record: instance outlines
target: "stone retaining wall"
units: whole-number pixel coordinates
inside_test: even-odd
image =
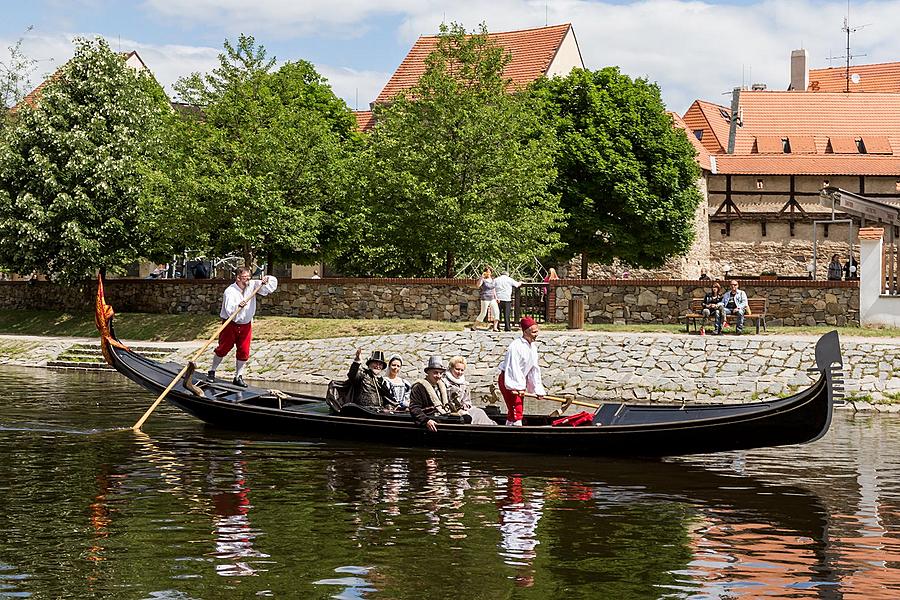
[[[618,334],[591,332],[541,332],[539,343],[543,379],[551,394],[571,393],[594,399],[620,398],[642,402],[675,401],[736,403],[788,394],[807,386],[812,382],[805,369],[814,365],[813,351],[816,338],[809,336],[692,336],[661,334]],[[256,381],[278,381],[320,384],[345,377],[356,348],[361,347],[366,354],[378,348],[390,356],[398,353],[404,360],[403,377],[416,379],[430,355],[440,355],[446,360],[457,354],[465,357],[469,364],[466,375],[477,397],[486,396],[495,377],[495,370],[514,334],[479,332],[444,332],[423,334],[299,341],[255,342],[251,358],[247,365],[247,377]],[[874,401],[900,402],[900,350],[898,340],[847,338],[841,340],[847,396]],[[33,366],[44,365],[73,344],[90,340],[0,336],[0,363]],[[203,344],[199,342],[169,344],[181,348],[167,359],[183,363]],[[235,362],[230,356],[220,366],[220,377],[229,378]],[[206,370],[210,358],[200,359],[200,369]]]
[[[336,279],[299,279],[282,281],[276,294],[259,299],[259,314],[304,317],[351,318],[422,318],[450,321],[472,321],[477,315],[480,305],[473,280],[458,279]],[[560,280],[551,286],[554,300],[551,315],[558,323],[567,321],[569,301],[575,292],[586,296],[586,322],[675,323],[688,309],[691,298],[703,297],[705,281],[656,279],[652,280]],[[774,325],[859,325],[858,282],[783,281],[742,281],[742,287],[752,297],[763,296],[769,299],[769,324]],[[119,312],[214,314],[218,312],[223,290],[230,282],[222,280],[173,280],[109,279],[105,287],[107,300]],[[38,309],[80,311],[91,310],[94,304],[95,283],[91,282],[69,288],[46,282],[7,282],[0,282],[0,309]]]

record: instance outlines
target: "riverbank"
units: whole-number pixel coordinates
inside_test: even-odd
[[[812,383],[806,369],[814,364],[813,350],[817,336],[801,335],[690,336],[666,333],[618,333],[583,331],[546,331],[541,334],[541,361],[545,384],[553,394],[572,394],[597,400],[624,398],[630,401],[742,402],[790,394]],[[305,340],[254,341],[253,355],[247,366],[247,378],[261,384],[280,381],[321,385],[344,376],[357,346],[366,354],[375,349],[403,357],[403,376],[415,380],[430,355],[465,357],[470,365],[466,374],[478,398],[488,393],[496,367],[515,333],[456,331]],[[900,339],[844,337],[841,342],[845,366],[847,397],[858,406],[892,411],[900,402]],[[0,335],[0,363],[44,368],[76,345],[97,345],[97,338],[74,338]],[[194,340],[183,342],[134,342],[142,347],[158,349],[167,360],[184,363],[204,342]],[[222,364],[220,375],[227,378],[234,362],[230,358]]]

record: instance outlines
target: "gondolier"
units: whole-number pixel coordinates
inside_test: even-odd
[[[222,359],[236,346],[236,360],[235,373],[232,383],[240,387],[248,387],[243,378],[243,369],[249,357],[252,334],[252,322],[256,309],[256,294],[264,296],[274,292],[277,287],[277,279],[272,276],[266,276],[257,284],[250,284],[250,270],[244,266],[237,269],[235,282],[224,290],[220,316],[225,321],[236,311],[241,310],[220,334],[218,345],[214,351],[211,368],[206,378],[211,382],[215,380],[215,373]]]
[[[527,392],[535,394],[540,400],[546,393],[541,378],[536,340],[539,331],[539,327],[532,317],[525,316],[520,322],[522,336],[511,342],[499,367],[498,385],[508,409],[506,425],[515,426],[521,426],[523,415],[523,395]]]

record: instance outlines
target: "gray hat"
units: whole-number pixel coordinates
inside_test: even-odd
[[[446,368],[440,356],[431,356],[428,361],[428,363],[424,370],[426,372],[433,369],[439,370],[446,371]]]

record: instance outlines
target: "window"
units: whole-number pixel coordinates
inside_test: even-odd
[[[692,131],[698,141],[702,141],[704,131],[702,130],[704,129],[696,129]]]
[[[900,192],[900,179],[897,179],[895,183],[895,191]]]
[[[764,180],[762,179],[757,179],[756,181],[756,185],[757,189],[764,189]]]
[[[858,151],[861,155],[866,153],[866,148],[864,142],[862,138],[857,138],[854,140]]]
[[[767,229],[766,222],[762,220],[761,225],[761,233],[762,237],[766,237],[767,235]]]
[[[782,149],[784,153],[791,153],[791,146],[789,138],[782,138],[781,143],[782,141]]]
[[[822,187],[824,188],[829,186],[830,185],[830,181],[826,179],[827,180],[823,180]]]

